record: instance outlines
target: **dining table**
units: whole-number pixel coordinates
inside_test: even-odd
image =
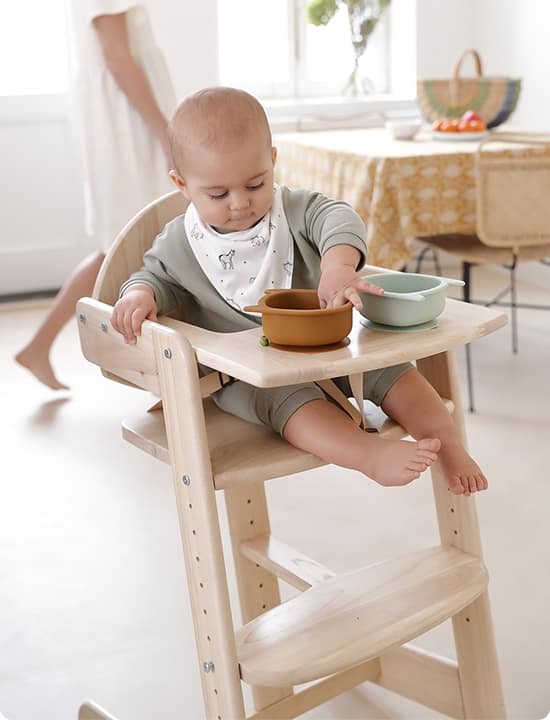
[[[349,202],[367,225],[368,263],[392,269],[402,269],[414,254],[414,239],[423,236],[460,234],[471,235],[476,233],[476,180],[475,159],[480,140],[477,136],[467,137],[435,137],[429,128],[423,128],[410,140],[395,139],[387,128],[352,129],[278,134],[273,138],[277,150],[276,181],[295,189],[302,188],[318,191],[329,197]]]

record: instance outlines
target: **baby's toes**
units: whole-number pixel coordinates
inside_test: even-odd
[[[462,482],[462,479],[458,476],[452,476],[449,481],[449,489],[452,494],[459,495],[466,494],[466,490]]]
[[[441,448],[441,444],[440,440],[436,438],[437,439],[423,439],[418,441],[417,446],[419,450],[432,454],[437,454]]]
[[[476,476],[476,482],[477,490],[480,491],[486,490],[488,487],[488,483],[484,475],[480,473],[480,474]]]
[[[418,458],[415,458],[413,461],[409,462],[407,466],[409,470],[414,472],[421,473],[425,471],[429,466],[429,465]]]
[[[429,465],[433,464],[437,460],[438,456],[436,453],[425,451],[418,451],[417,458],[424,462],[425,462]]]
[[[478,491],[478,487],[477,476],[473,475],[471,475],[464,481],[468,483],[468,488],[469,486],[470,493],[474,493]]]
[[[470,496],[471,494],[469,479],[468,477],[461,477],[460,480],[461,484],[463,488],[463,494],[466,496]]]

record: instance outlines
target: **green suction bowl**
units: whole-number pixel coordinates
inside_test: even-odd
[[[427,275],[408,273],[380,273],[364,277],[368,282],[383,288],[387,293],[392,293],[391,297],[386,295],[380,296],[364,293],[360,294],[363,305],[362,315],[372,322],[393,327],[407,327],[430,322],[439,316],[443,311],[445,306],[447,282],[443,279]],[[415,301],[409,297],[413,295],[423,295],[423,300]]]

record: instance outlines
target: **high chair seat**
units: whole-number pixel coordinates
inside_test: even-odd
[[[452,616],[480,595],[487,586],[488,578],[484,565],[478,558],[453,548],[440,546],[410,553],[401,557],[378,563],[326,580],[286,602],[264,613],[237,632],[237,651],[243,680],[253,685],[281,687],[306,683],[347,669],[381,655],[390,648],[407,642]]]
[[[291,446],[270,428],[250,423],[221,411],[210,398],[203,400],[209,452],[211,459],[214,484],[218,490],[253,482],[262,482],[315,468],[325,464],[318,457]],[[166,463],[170,462],[163,411],[159,409],[149,412],[143,412],[135,416],[124,419],[122,423],[123,438],[132,444]],[[390,439],[399,439],[407,435],[403,428],[380,412],[367,414],[370,428],[376,428],[381,436]],[[445,399],[446,407],[452,412],[454,403]]]

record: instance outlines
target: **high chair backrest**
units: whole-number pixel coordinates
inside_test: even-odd
[[[93,298],[113,306],[118,298],[121,285],[127,280],[130,275],[141,267],[144,253],[150,248],[155,238],[168,222],[185,211],[188,203],[180,192],[176,190],[157,199],[148,205],[129,221],[119,234],[106,256],[96,282],[93,293]]]
[[[497,132],[480,143],[476,158],[477,182],[476,230],[479,238],[484,244],[495,247],[517,247],[550,243],[550,166],[550,135],[537,133],[515,133]],[[516,145],[522,145],[525,149],[519,154]]]
[[[158,198],[144,208],[126,224],[119,234],[108,252],[102,265],[93,292],[93,298],[110,305],[114,305],[119,297],[120,286],[136,271],[143,265],[143,255],[152,245],[155,238],[162,230],[166,223],[184,212],[188,204],[181,192],[176,190]],[[107,378],[125,384],[133,385],[128,380],[124,380],[113,373],[102,368],[101,372]]]

